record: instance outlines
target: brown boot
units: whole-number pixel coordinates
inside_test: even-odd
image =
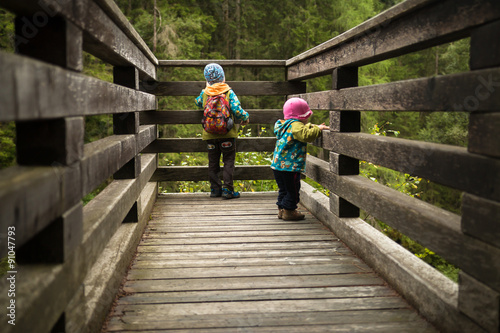
[[[300,213],[298,210],[289,210],[285,209],[283,210],[283,214],[282,216],[283,220],[291,220],[295,221],[296,220],[301,220],[305,218],[305,215]]]
[[[284,209],[280,208],[278,210],[278,218],[281,219],[283,218],[283,213]]]

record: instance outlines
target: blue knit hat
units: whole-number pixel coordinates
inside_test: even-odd
[[[225,77],[223,68],[218,64],[214,63],[209,63],[211,64],[206,65],[204,69],[204,75],[207,82],[211,85],[215,83],[222,82],[223,82]]]

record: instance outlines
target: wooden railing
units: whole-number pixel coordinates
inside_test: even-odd
[[[228,82],[238,96],[278,95],[303,97],[314,110],[330,110],[330,128],[315,144],[331,154],[328,162],[308,155],[306,175],[330,190],[329,198],[303,184],[302,202],[439,329],[451,332],[499,331],[500,267],[500,224],[500,143],[497,129],[500,124],[500,49],[498,34],[500,23],[500,3],[495,0],[408,0],[343,34],[289,60],[217,60],[224,67],[282,67],[287,80],[275,82]],[[0,121],[16,121],[18,166],[0,171],[0,234],[6,235],[11,226],[15,231],[16,272],[15,297],[8,296],[9,281],[2,278],[0,301],[15,299],[15,327],[1,320],[1,332],[97,331],[107,313],[140,236],[156,194],[156,181],[207,180],[206,167],[157,166],[156,152],[205,152],[201,138],[156,138],[156,124],[200,124],[201,110],[157,110],[156,96],[197,96],[205,85],[204,81],[180,82],[157,82],[156,67],[203,67],[212,60],[180,61],[158,61],[111,0],[66,1],[47,0],[5,1],[0,5],[16,13],[17,55],[0,52],[0,81],[5,82],[0,93]],[[419,112],[424,111],[465,111],[470,111],[469,142],[468,149],[359,133],[361,111]],[[357,88],[358,67],[470,36],[471,40],[471,71],[453,75],[418,79]],[[411,174],[464,191],[461,217],[400,193],[358,175],[360,160]],[[361,209],[397,229],[461,268],[459,284],[452,282],[358,218]],[[113,113],[114,136],[84,145],[84,116]],[[113,65],[114,84],[81,75],[82,49]],[[273,179],[269,166],[236,166],[235,179]],[[274,138],[239,138],[238,151],[273,151]],[[283,115],[281,109],[249,110],[251,123],[271,124]],[[332,74],[333,90],[306,93],[306,79]],[[115,180],[84,208],[80,199],[112,175]],[[3,237],[1,257],[8,255],[7,238]],[[35,30],[26,28],[30,21]]]
[[[135,250],[156,197],[156,184],[149,181],[157,166],[156,154],[140,154],[156,137],[156,125],[140,126],[138,112],[156,110],[156,96],[139,91],[139,81],[155,79],[157,60],[114,3],[106,0],[86,1],[6,1],[0,5],[16,14],[16,55],[0,51],[0,121],[16,121],[17,166],[0,171],[0,209],[1,257],[15,258],[16,263],[2,279],[0,300],[3,308],[0,332],[98,332],[106,316]],[[84,145],[84,116],[113,114],[113,135]],[[80,74],[83,68],[83,50],[113,65],[113,84]],[[84,207],[81,199],[110,177],[114,179],[107,187]]]
[[[294,81],[326,75],[334,77],[332,90],[297,95],[307,100],[312,109],[330,110],[330,128],[316,144],[330,151],[330,164],[314,157],[308,158],[306,174],[331,191],[329,200],[316,195],[303,201],[326,222],[339,237],[382,275],[430,321],[446,332],[499,331],[500,253],[500,138],[498,130],[500,123],[500,48],[498,30],[500,26],[500,1],[434,1],[410,0],[400,4],[347,32],[287,61],[288,79]],[[359,133],[361,111],[419,112],[424,111],[469,111],[469,145],[465,148]],[[358,67],[459,39],[471,37],[470,71],[464,73],[358,87]],[[413,175],[463,191],[461,217],[391,189],[359,175],[359,160]],[[360,208],[433,251],[461,269],[458,285],[430,269],[426,264],[387,240],[358,218]]]

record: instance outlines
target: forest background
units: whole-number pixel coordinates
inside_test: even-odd
[[[402,0],[160,0],[115,0],[117,4],[142,37],[158,59],[289,59],[350,29],[396,4]],[[378,135],[397,136],[401,138],[462,146],[467,146],[468,114],[463,112],[369,112],[362,112],[362,132]],[[458,41],[359,68],[359,86],[468,71],[469,39]],[[412,175],[397,172],[361,161],[360,166],[362,175],[402,192],[456,213],[460,213],[461,193]],[[362,211],[362,218],[456,281],[458,270],[431,252]],[[267,69],[225,68],[228,81],[245,81],[256,80],[277,81],[286,79],[283,70]],[[15,165],[15,122],[0,123],[0,169]],[[85,143],[91,142],[112,134],[112,116],[103,115],[85,118]],[[0,48],[5,52],[14,52],[14,15],[0,8]],[[207,165],[207,153],[159,154],[159,165]],[[204,80],[202,70],[198,68],[170,68],[158,70],[158,81]],[[112,82],[112,67],[89,54],[84,53],[84,74]],[[241,96],[240,100],[244,109],[281,109],[284,98]],[[193,137],[201,135],[199,125],[160,125],[159,137]],[[160,110],[194,110],[194,97],[163,97],[158,100]],[[161,191],[180,192],[210,191],[208,182],[176,182],[161,184]],[[269,165],[272,153],[237,153],[237,164]],[[273,181],[237,181],[236,191],[265,191],[278,189]],[[251,124],[242,129],[240,136],[274,136],[271,124]],[[331,89],[331,76],[306,80],[308,92]],[[328,111],[316,111],[310,122],[317,123],[328,122]],[[84,200],[89,200],[107,185],[111,178]],[[321,153],[318,148],[310,147],[308,152],[314,155]],[[327,195],[328,191],[307,180]]]

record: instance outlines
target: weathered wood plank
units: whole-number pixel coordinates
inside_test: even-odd
[[[0,92],[0,102],[2,109],[0,116],[0,121],[15,121],[45,119],[63,117],[118,113],[156,109],[156,100],[155,96],[121,86],[106,82],[25,57],[0,51],[0,81],[5,83]],[[34,99],[33,96],[40,96]]]
[[[159,138],[146,147],[143,152],[146,153],[159,153],[182,152],[208,152],[207,143],[200,138]],[[276,138],[272,137],[268,138],[260,137],[258,138],[238,138],[236,141],[236,148],[238,152],[270,151],[274,151],[276,140]]]
[[[148,230],[148,233],[144,235],[144,239],[167,239],[196,238],[207,238],[241,237],[254,237],[277,236],[292,236],[315,235],[331,235],[330,231],[326,229],[319,229],[306,230],[274,230],[268,231],[264,230],[252,231],[228,231],[210,232],[206,231],[202,232],[170,232],[158,230]]]
[[[376,275],[372,273],[357,274],[340,274],[332,278],[332,275],[307,275],[281,276],[262,276],[241,278],[237,277],[188,279],[181,280],[177,279],[159,280],[126,280],[123,290],[128,293],[147,292],[184,291],[211,290],[258,289],[279,288],[297,288],[320,287],[355,286],[378,285],[382,285],[384,281]]]
[[[500,137],[498,134],[498,128],[500,128],[500,112],[491,113],[475,112],[470,114],[469,119],[468,147],[468,151],[472,153],[485,155],[497,158],[500,158]],[[496,108],[500,108],[500,106]]]
[[[186,268],[212,268],[243,267],[250,266],[259,267],[263,265],[268,266],[285,266],[289,265],[298,266],[314,265],[321,264],[362,264],[361,261],[353,256],[349,257],[339,256],[335,257],[321,256],[315,257],[309,256],[307,257],[299,257],[295,258],[289,257],[265,258],[227,258],[209,259],[205,258],[201,259],[172,259],[168,260],[164,258],[160,261],[154,260],[144,260],[138,261],[132,265],[133,269],[168,269],[177,268],[181,269]]]
[[[346,66],[360,66],[442,44],[468,36],[472,29],[500,17],[500,4],[494,0],[485,1],[455,0],[446,1],[407,1],[383,13],[353,29],[323,44],[287,61],[289,80],[299,80],[327,74],[337,67]]]
[[[351,287],[340,287],[306,288],[260,289],[233,290],[201,291],[195,291],[160,293],[139,293],[123,297],[119,302],[123,304],[154,304],[177,303],[205,302],[226,301],[274,300],[301,299],[343,298],[358,297],[382,297],[395,296],[395,292],[383,286],[355,286]]]
[[[159,167],[153,176],[151,181],[195,181],[208,180],[208,167],[199,167],[195,166],[191,167],[179,166],[172,166],[170,167]],[[239,165],[235,167],[234,178],[236,180],[272,180],[274,177],[272,170],[269,166],[247,166]]]
[[[500,89],[495,89],[500,83],[500,69],[494,68],[429,78],[423,78],[393,82],[384,84],[325,91],[302,94],[295,96],[305,99],[312,109],[328,110],[381,111],[447,111],[451,112],[466,111],[497,111],[500,103]]]
[[[152,63],[157,66],[159,62],[145,42],[142,38],[137,32],[131,23],[123,13],[115,2],[111,0],[94,0],[104,11],[131,41],[143,52],[145,56],[149,58]]]
[[[360,176],[338,176],[329,172],[327,163],[316,158],[308,158],[306,174],[335,193],[379,219],[398,230],[412,239],[429,248],[468,273],[496,290],[500,290],[500,281],[494,278],[500,270],[500,262],[494,258],[500,257],[500,249],[494,247],[462,233],[460,229],[460,217],[454,214],[379,184]]]
[[[318,258],[328,258],[344,260],[352,260],[353,254],[339,243],[338,247],[311,249],[304,248],[300,249],[264,250],[239,250],[202,251],[198,252],[194,251],[181,251],[161,252],[163,247],[156,247],[157,252],[146,252],[144,247],[140,247],[140,251],[135,258],[136,263],[156,261],[162,262],[163,260],[181,262],[195,258],[199,260],[222,260],[221,257],[227,260],[236,259],[245,259],[256,260],[264,258],[267,259],[298,259],[303,257]]]
[[[358,159],[424,178],[454,188],[466,191],[487,198],[500,201],[500,160],[466,152],[465,148],[447,145],[388,137],[375,136],[363,133],[346,133],[324,132],[323,139],[323,148]]]
[[[404,331],[411,332],[436,332],[431,326],[421,322],[414,312],[406,309],[392,310],[382,310],[346,311],[329,311],[302,313],[281,312],[268,314],[262,313],[246,314],[242,319],[242,315],[231,314],[219,316],[215,315],[173,316],[165,317],[159,321],[151,321],[144,323],[137,317],[125,318],[114,316],[107,328],[111,331],[138,330],[142,329],[157,330],[165,327],[178,330],[186,329],[190,330],[197,329],[208,332],[230,332],[234,332],[235,328],[241,327],[241,331],[246,329],[257,332],[321,332],[342,331],[349,332],[362,331],[392,333]],[[227,327],[226,331],[223,327]]]
[[[220,243],[231,244],[236,248],[240,247],[244,243],[250,243],[291,242],[318,241],[323,241],[336,240],[337,238],[332,235],[323,235],[303,236],[299,235],[297,236],[276,236],[244,237],[221,237],[217,239],[203,238],[177,239],[159,239],[155,238],[149,239],[143,239],[141,245],[163,245],[161,244],[170,245],[189,245],[216,244]]]
[[[138,178],[129,180],[116,180],[111,183],[84,207],[83,213],[84,219],[84,230],[85,232],[83,242],[87,259],[87,264],[89,269],[96,259],[101,253],[108,242],[122,223],[126,215],[136,200],[156,168],[156,159],[155,155],[142,155],[141,158],[142,171]]]
[[[156,58],[149,52],[144,53],[144,47],[139,48],[136,44],[140,44],[140,37],[130,32],[133,28],[129,25],[125,26],[122,19],[119,28],[117,25],[99,5],[92,0],[83,0],[77,3],[69,1],[46,0],[42,1],[30,0],[20,2],[8,0],[3,2],[2,6],[18,14],[22,15],[39,13],[52,16],[57,15],[64,17],[72,22],[84,31],[84,49],[113,65],[122,66],[135,66],[140,70],[144,77],[156,78],[156,72],[155,66],[157,62]],[[108,5],[106,9],[115,20],[122,15],[111,11],[119,9]],[[100,1],[100,6],[107,4],[103,1]],[[128,35],[121,30],[128,29]]]
[[[285,68],[286,60],[268,60],[264,59],[260,60],[232,59],[229,60],[225,59],[214,59],[210,60],[159,60],[159,67],[203,67],[211,63],[216,63],[224,67],[281,67]]]
[[[228,81],[227,83],[238,96],[256,96],[279,95],[287,95],[305,93],[306,89],[306,82],[270,81]],[[206,81],[181,81],[177,82],[157,82],[142,86],[143,91],[160,96],[198,96],[203,88],[204,89],[206,85]]]
[[[80,170],[79,165],[68,167],[62,167],[55,165],[51,167],[28,167],[16,166],[0,171],[0,225],[5,231],[10,226],[15,227],[16,233],[16,244],[18,248],[47,226],[56,218],[80,200]],[[5,247],[0,250],[0,255],[5,255],[8,249]]]
[[[156,220],[156,223],[148,223],[151,227],[149,232],[158,232],[167,231],[171,233],[200,232],[223,231],[231,232],[238,231],[254,231],[258,230],[260,231],[267,230],[265,231],[296,230],[315,230],[318,228],[318,224],[314,223],[297,223],[293,224],[289,223],[285,224],[277,222],[272,222],[270,221],[264,224],[253,224],[241,223],[235,224],[231,222],[219,222],[207,224],[198,224],[191,226],[179,221],[177,217],[169,219],[172,220],[169,222],[165,219]],[[159,215],[151,215],[156,217]]]
[[[498,218],[500,215],[500,203],[475,196],[465,192],[462,197],[462,209],[461,228],[464,233],[482,240],[500,249],[500,224]]]
[[[203,115],[203,110],[182,110],[175,111],[160,110],[156,111],[146,111],[140,113],[140,121],[142,125],[149,124],[201,124],[201,120]],[[283,118],[283,111],[280,109],[244,109],[250,114],[250,122],[253,124],[274,124],[278,119]]]
[[[337,239],[331,239],[327,240],[286,242],[268,242],[252,243],[208,244],[165,244],[155,245],[140,243],[141,251],[147,253],[187,252],[214,251],[247,251],[278,250],[280,251],[294,249],[307,249],[311,250],[326,249],[339,249],[341,242]]]
[[[497,292],[479,282],[464,272],[462,270],[459,274],[459,289],[458,306],[459,310],[467,314],[470,318],[474,318],[481,326],[489,331],[493,332],[498,329],[500,322],[500,305],[499,301],[500,297],[500,293]]]
[[[115,310],[116,315],[126,314],[129,316],[140,316],[144,319],[151,319],[159,316],[163,313],[167,313],[172,316],[189,315],[208,315],[258,313],[295,312],[336,311],[357,310],[409,308],[408,306],[400,297],[381,297],[379,298],[365,298],[310,300],[284,300],[241,302],[194,303],[185,304],[181,303],[175,304],[169,304],[119,305]]]
[[[138,150],[146,146],[156,138],[155,125],[149,126],[141,126],[138,135],[114,135],[85,145],[84,150],[84,156],[81,163],[82,167],[82,182],[83,186],[82,190],[83,196],[89,193],[96,187],[118,170],[129,161],[137,155]]]

